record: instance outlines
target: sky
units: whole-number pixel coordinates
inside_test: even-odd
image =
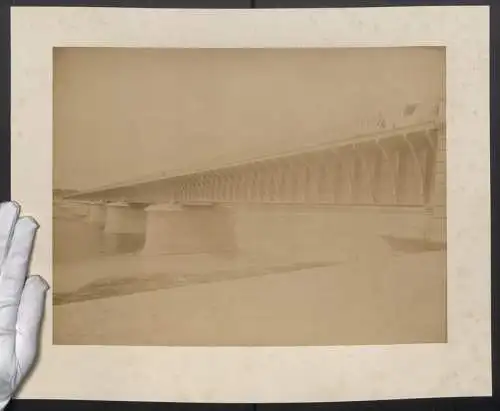
[[[54,52],[54,188],[85,190],[136,179],[160,173],[211,165],[298,148],[307,145],[345,138],[362,118],[401,109],[405,104],[443,100],[445,92],[445,54],[443,48],[432,48],[258,49],[157,49],[61,48]]]

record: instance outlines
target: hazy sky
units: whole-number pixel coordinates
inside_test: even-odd
[[[138,178],[163,171],[187,168],[264,154],[270,150],[279,151],[314,143],[343,138],[360,116],[369,116],[416,102],[436,100],[444,97],[444,50],[415,48],[402,49],[248,50],[164,50],[86,48],[56,49],[54,81],[54,188],[85,189]]]

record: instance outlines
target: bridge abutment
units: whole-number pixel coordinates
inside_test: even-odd
[[[446,145],[444,132],[440,132],[436,141],[434,168],[432,189],[429,198],[429,204],[427,208],[427,213],[429,217],[428,223],[426,229],[426,240],[438,247],[445,247],[447,239],[447,228],[446,191]]]

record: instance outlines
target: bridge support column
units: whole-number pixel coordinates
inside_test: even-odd
[[[53,234],[53,255],[56,263],[82,261],[99,257],[101,253],[102,244],[103,226],[93,222],[92,203],[62,200],[57,203],[54,209]]]
[[[432,184],[427,212],[429,219],[426,231],[426,240],[431,243],[438,244],[445,246],[447,237],[447,224],[446,201],[446,148],[444,132],[440,131],[437,137],[434,170],[433,184]]]
[[[107,253],[128,253],[140,250],[144,243],[145,233],[145,215],[144,206],[134,206],[127,203],[111,203],[106,205],[106,216],[104,230],[104,245]]]
[[[89,204],[88,209],[88,221],[93,224],[95,224],[101,228],[105,228],[106,218],[106,207],[104,203],[99,202],[97,203],[93,203]]]
[[[147,217],[145,242],[142,253],[146,255],[157,254],[192,254],[199,253],[222,254],[235,252],[236,246],[232,212],[230,208],[212,204],[182,205],[167,203],[169,204],[157,204],[146,208]]]

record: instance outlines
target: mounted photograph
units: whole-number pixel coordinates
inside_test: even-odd
[[[18,398],[175,403],[246,404],[339,403],[411,399],[488,397],[492,390],[490,74],[490,12],[487,6],[216,10],[22,6],[11,8],[10,67],[11,195],[40,224],[30,270],[49,282],[37,369],[24,384]]]
[[[318,346],[441,343],[447,342],[446,125],[446,55],[444,47],[260,48],[159,48],[55,47],[53,57],[53,336],[55,345],[206,346]]]

